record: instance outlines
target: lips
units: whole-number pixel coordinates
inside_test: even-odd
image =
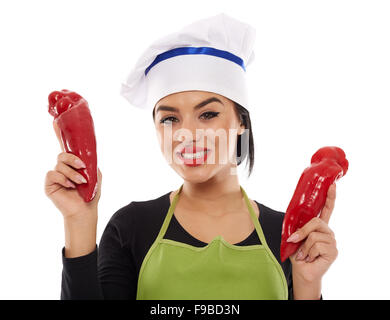
[[[207,148],[201,147],[191,146],[193,147],[187,147],[183,148],[180,152],[177,153],[178,157],[182,160],[185,165],[193,167],[198,166],[202,164],[207,160],[207,156],[211,151],[211,150]]]

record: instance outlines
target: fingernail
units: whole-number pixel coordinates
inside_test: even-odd
[[[76,187],[71,181],[67,180],[67,183],[66,183],[68,187],[76,188]]]
[[[290,236],[286,241],[289,242],[296,242],[299,238],[299,234],[295,232],[296,233],[294,233],[291,235]]]
[[[303,257],[303,253],[301,249],[299,249],[297,255],[296,256],[296,260],[301,260]]]
[[[309,262],[310,261],[310,257],[308,257],[310,256],[306,257],[305,262]]]
[[[82,168],[86,168],[85,164],[81,161],[82,160],[77,159],[75,161],[76,166]]]
[[[87,183],[87,180],[81,175],[80,175],[77,177],[78,181],[79,181],[83,183]]]

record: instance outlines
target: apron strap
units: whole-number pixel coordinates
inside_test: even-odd
[[[249,211],[251,218],[253,222],[261,243],[264,246],[268,249],[269,249],[266,241],[265,238],[263,231],[252,206],[244,189],[240,186],[241,191],[243,195]],[[179,198],[179,194],[180,194],[184,184],[182,184],[178,190],[178,191],[174,197],[170,206],[167,214],[165,218],[162,226],[157,237],[157,240],[161,240],[164,236],[168,227],[174,211]]]
[[[250,202],[246,193],[244,189],[240,186],[240,187],[246,203],[256,230],[259,237],[262,245],[269,249],[262,229],[258,219]]]
[[[158,241],[162,239],[163,238],[165,234],[171,219],[177,203],[179,194],[181,192],[183,185],[183,183],[178,190],[178,191],[174,197],[165,218],[162,226],[157,237],[157,239]]]

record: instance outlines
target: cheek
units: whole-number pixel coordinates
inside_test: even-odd
[[[172,142],[169,136],[167,136],[164,134],[164,130],[159,129],[156,132],[157,137],[160,148],[161,151],[164,157],[169,161],[170,155],[172,152]]]
[[[216,146],[218,149],[218,155],[222,164],[231,161],[235,155],[236,143],[236,134],[228,129],[226,129],[225,131],[224,129],[224,134],[216,139]]]
[[[156,134],[159,145],[161,145],[163,142],[162,134],[161,134],[160,130],[156,130]]]
[[[165,126],[157,131],[159,146],[160,144],[160,149],[163,155],[166,160],[170,165],[175,164],[180,164],[180,160],[177,159],[176,152],[180,147],[181,136],[177,134],[180,133],[180,130],[175,129],[170,126]]]
[[[234,132],[230,134],[229,141],[229,158],[232,159],[234,158],[235,160],[236,154],[237,136],[237,132],[232,131]]]
[[[160,145],[160,149],[163,150],[164,150],[164,144],[165,144],[167,140],[165,136],[164,138],[164,134],[162,130],[157,130],[156,132],[159,145]]]
[[[236,130],[232,130],[228,127],[225,128],[219,128],[219,130],[213,131],[216,133],[207,135],[207,142],[214,152],[210,157],[210,161],[216,161],[213,163],[222,164],[228,164],[226,163],[231,162],[235,159],[236,151],[235,153],[237,141],[237,134]]]
[[[170,126],[163,126],[159,128],[158,128],[156,132],[157,132],[158,141],[161,147],[162,146],[167,145],[171,145],[172,143],[172,127]]]

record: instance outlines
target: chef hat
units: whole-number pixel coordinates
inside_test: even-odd
[[[248,110],[248,98],[245,73],[247,65],[253,61],[254,57],[253,49],[256,32],[254,28],[225,14],[221,13],[217,15],[194,22],[178,31],[159,39],[153,43],[145,50],[128,76],[127,81],[122,84],[121,93],[133,106],[152,110],[157,102],[162,98],[173,93],[190,90],[199,90],[213,92],[224,96],[238,103]]]

